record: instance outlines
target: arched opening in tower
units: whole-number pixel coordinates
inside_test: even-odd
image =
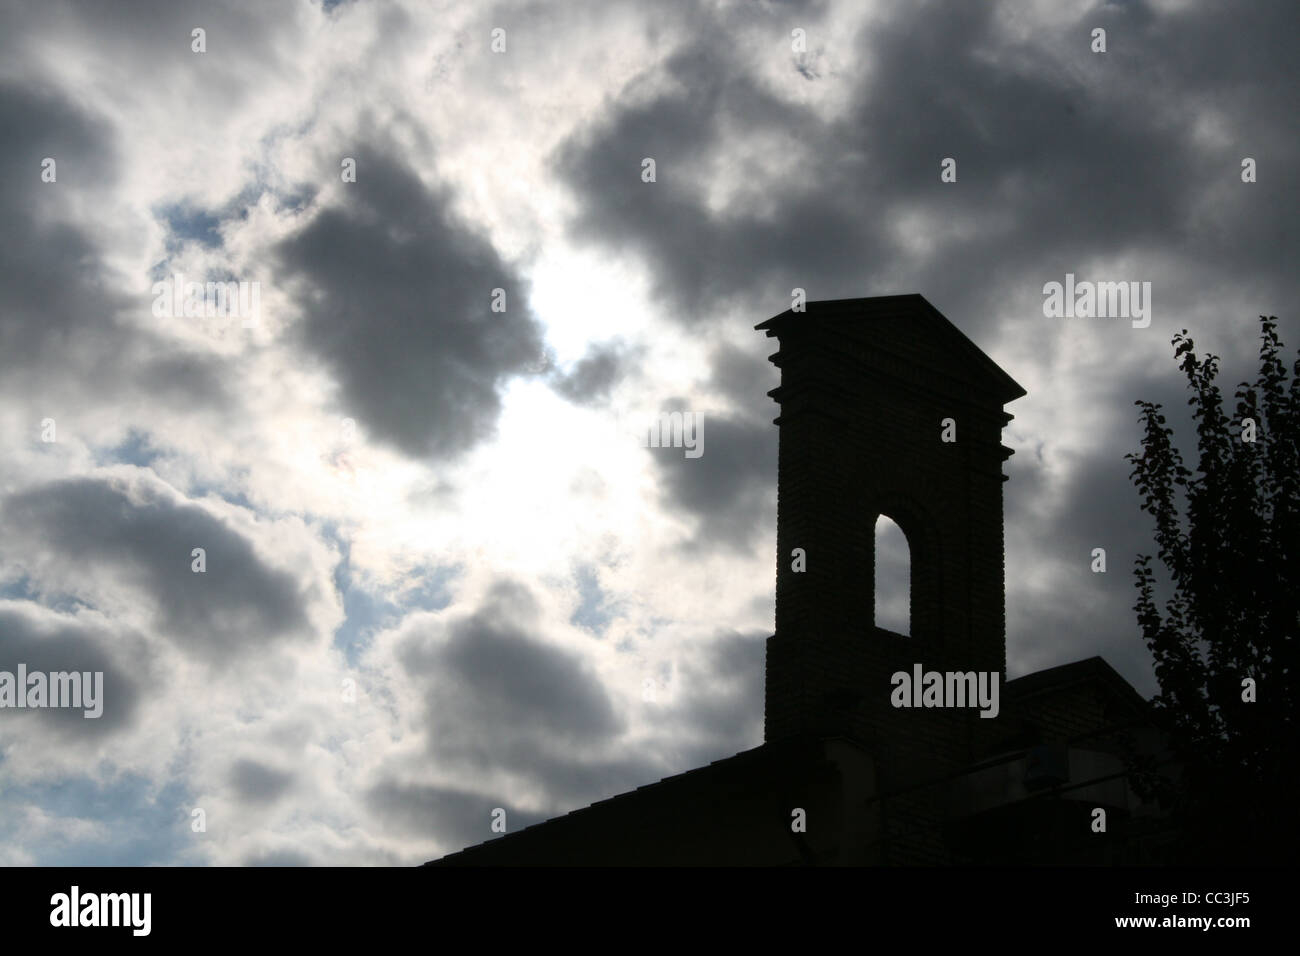
[[[874,585],[875,627],[910,636],[911,555],[907,540],[901,528],[888,516],[880,514],[875,522],[875,580]]]

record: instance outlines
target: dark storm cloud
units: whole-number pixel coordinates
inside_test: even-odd
[[[516,802],[510,793],[475,792],[384,780],[370,788],[366,800],[371,811],[409,833],[436,836],[449,850],[488,840],[491,808],[506,807],[511,832],[535,822],[761,743],[763,694],[763,634],[725,633],[705,645],[707,650],[677,663],[673,696],[682,706],[665,707],[653,717],[659,725],[673,734],[672,764],[666,767],[641,754],[612,759],[581,759],[573,746],[553,747],[554,737],[544,725],[529,733],[528,715],[501,710],[493,717],[485,709],[472,716],[458,713],[465,699],[439,701],[439,695],[461,685],[468,697],[482,685],[482,680],[446,664],[446,657],[421,640],[408,645],[402,657],[409,671],[430,680],[430,741],[436,754],[464,755],[454,743],[471,716],[474,744],[487,746],[480,756],[489,765],[543,781],[552,810],[537,815],[511,808]],[[483,648],[511,674],[518,673],[518,661],[490,646]],[[563,667],[564,681],[579,698],[588,692],[570,667]],[[477,629],[459,631],[462,640],[470,633],[483,635],[482,619],[498,617],[499,609],[484,608]],[[520,592],[511,584],[497,590],[503,602],[517,601]],[[600,734],[609,734],[614,728],[604,721]],[[507,676],[506,683],[517,685],[521,680]],[[538,714],[534,719],[547,720],[550,715]],[[584,743],[596,744],[594,735]],[[514,612],[527,606],[527,598]]]
[[[1240,313],[1282,312],[1300,293],[1293,257],[1300,156],[1294,132],[1294,63],[1300,6],[1272,1],[1241,11],[1208,5],[1160,16],[1142,3],[1097,7],[1060,35],[1037,29],[1022,43],[1001,37],[994,4],[898,5],[836,51],[869,67],[845,114],[828,122],[774,98],[755,82],[723,37],[727,23],[702,19],[688,44],[651,71],[675,80],[647,100],[640,80],[558,149],[553,164],[580,204],[571,230],[580,239],[638,254],[649,267],[666,316],[687,324],[737,312],[761,319],[788,307],[791,287],[804,287],[811,299],[921,291],[986,349],[1011,326],[1004,297],[1011,293],[1036,304],[1021,326],[1045,360],[1066,340],[1036,309],[1043,284],[1086,269],[1089,261],[1123,258],[1133,273],[1096,278],[1139,279],[1166,269],[1174,281],[1156,285],[1153,333],[1163,338],[1186,323],[1180,314],[1232,289],[1252,290]],[[1167,408],[1182,408],[1181,377],[1172,364],[1156,371],[1098,381],[1089,418],[1101,406],[1113,441],[1071,464],[1066,479],[1048,479],[1034,447],[1018,447],[1006,493],[1010,569],[1041,554],[1074,566],[1044,599],[1008,578],[1013,665],[1045,666],[1103,650],[1130,679],[1150,690],[1150,668],[1132,616],[1131,556],[1154,548],[1122,455],[1139,447],[1132,399],[1169,397]],[[660,456],[674,471],[672,500],[705,517],[709,536],[744,542],[745,525],[726,490],[758,486],[761,470],[738,468],[713,454],[726,437],[723,423],[709,422],[705,456],[696,463]],[[774,212],[735,203],[719,212],[707,208],[696,175],[709,166],[736,171],[761,187]],[[802,145],[800,173],[773,178],[728,136],[730,129]],[[714,379],[739,406],[767,412],[761,393],[745,399],[746,355],[722,350],[713,356]],[[1202,334],[1224,355],[1250,330],[1233,314]],[[1133,347],[1128,323],[1088,330],[1117,355]],[[1240,183],[1240,162],[1249,155],[1271,174],[1254,185]],[[1098,56],[1088,49],[1092,24],[1108,29],[1110,53]],[[1090,549],[1107,546],[1108,574],[1089,572]],[[957,158],[958,183],[939,182],[940,159]],[[640,182],[640,159],[656,158],[658,183]],[[1283,338],[1300,341],[1294,314],[1281,315]],[[793,20],[781,13],[770,23],[774,37],[786,35]],[[1011,407],[1060,401],[1046,389]],[[1226,143],[1215,138],[1222,119],[1234,133]],[[810,42],[839,43],[810,28]],[[1062,497],[1044,509],[1042,494]]]
[[[687,324],[710,317],[718,300],[742,290],[767,294],[768,298],[789,297],[788,275],[801,275],[809,285],[813,274],[846,270],[858,262],[861,246],[852,215],[835,198],[797,189],[785,197],[782,215],[763,219],[738,208],[716,217],[704,205],[690,172],[726,146],[716,125],[721,114],[798,134],[812,123],[804,112],[784,104],[729,73],[712,40],[674,56],[666,69],[684,87],[647,103],[616,110],[591,129],[582,130],[559,148],[553,166],[580,199],[581,211],[572,228],[579,237],[609,247],[630,249],[646,259],[671,317]],[[814,245],[792,225],[792,216],[817,225]],[[656,183],[641,182],[642,159],[656,160]]]
[[[0,217],[6,225],[0,240],[0,367],[7,385],[20,386],[51,409],[67,413],[76,402],[135,393],[162,399],[172,408],[231,408],[233,403],[224,383],[220,359],[189,352],[120,319],[123,313],[147,314],[151,301],[148,283],[124,291],[109,280],[92,230],[72,217],[67,199],[76,194],[91,209],[119,183],[121,159],[115,132],[107,118],[88,114],[76,96],[65,96],[35,79],[26,85],[10,81],[0,85],[0,127],[6,131],[6,146],[0,153]],[[192,0],[144,0],[115,9],[95,2],[4,3],[0,47],[6,62],[18,63],[37,49],[84,42],[114,64],[115,82],[129,85],[135,76],[148,89],[175,75],[200,85],[208,107],[225,98],[228,107],[257,90],[259,69],[277,62],[276,48],[291,32],[293,18],[256,3],[213,4]],[[192,53],[190,32],[196,25],[208,30],[208,54]],[[40,182],[41,160],[47,156],[57,162],[57,182]]]
[[[5,531],[0,547],[6,560],[39,578],[42,569],[84,566],[89,574],[104,576],[146,595],[156,611],[160,630],[181,648],[217,662],[274,640],[309,635],[302,594],[290,574],[268,567],[256,554],[248,540],[199,507],[174,502],[146,482],[138,483],[129,497],[122,483],[88,478],[57,481],[9,495],[0,506],[0,525]],[[206,552],[206,573],[192,572],[192,549],[202,547]]]
[[[711,370],[710,387],[722,393],[734,410],[725,415],[703,412],[703,455],[687,459],[680,448],[649,448],[661,480],[661,502],[675,512],[685,511],[698,522],[687,547],[696,552],[718,548],[745,551],[775,536],[775,494],[777,470],[778,428],[771,421],[780,410],[765,392],[779,384],[779,373],[765,358],[772,350],[770,340],[756,339],[748,350],[729,345],[719,346],[710,357]],[[687,411],[685,400],[677,399],[666,404],[666,410],[680,408]]]
[[[395,148],[345,147],[340,152],[357,159],[357,182],[345,186],[341,205],[322,209],[303,230],[285,241],[278,249],[284,278],[298,280],[305,312],[299,331],[303,345],[326,362],[340,383],[344,406],[373,436],[413,456],[451,456],[492,436],[500,407],[500,390],[509,377],[542,370],[547,364],[540,328],[527,305],[527,287],[514,269],[500,258],[492,245],[454,215],[447,190],[426,188]],[[491,312],[494,288],[505,289],[506,312]],[[339,175],[337,159],[329,175]]]
[[[16,732],[28,720],[41,723],[44,728],[68,739],[97,739],[131,727],[138,708],[147,665],[137,668],[134,679],[117,662],[113,651],[129,650],[143,654],[143,640],[137,636],[117,634],[70,619],[56,620],[38,613],[35,605],[25,606],[17,602],[0,602],[0,670],[15,674],[19,663],[25,664],[28,673],[77,672],[103,672],[102,713],[98,718],[85,718],[84,709],[0,710],[0,740],[9,732]]]
[[[1004,468],[1011,480],[1004,486],[1008,551],[1008,650],[1018,673],[1061,662],[1060,648],[1087,648],[1101,655],[1145,694],[1156,691],[1150,659],[1132,609],[1137,597],[1132,571],[1137,554],[1157,554],[1152,516],[1139,510],[1142,498],[1129,476],[1133,466],[1123,456],[1141,451],[1142,431],[1134,398],[1159,403],[1187,468],[1197,470],[1196,427],[1186,402],[1190,392],[1169,346],[1166,362],[1131,380],[1098,380],[1094,399],[1105,414],[1096,433],[1114,438],[1075,462],[1063,478],[1049,479],[1043,461],[1030,449],[1021,449]],[[1047,595],[1023,589],[1015,573],[1040,559],[1060,563],[1064,571]],[[1257,365],[1234,363],[1219,375],[1227,415],[1233,415],[1235,387],[1242,378],[1254,380]],[[1197,352],[1218,351],[1225,335],[1197,336]],[[1091,571],[1094,548],[1106,549],[1106,573]],[[1157,603],[1163,608],[1164,592],[1157,586]],[[1162,566],[1156,561],[1157,581],[1163,580]],[[1294,358],[1294,346],[1285,350]]]
[[[676,679],[681,685],[674,689],[673,700],[683,702],[680,708],[665,712],[664,718],[669,718],[686,743],[681,758],[684,767],[694,767],[761,744],[763,737],[765,640],[770,634],[765,632],[745,633],[731,631],[714,637],[700,654],[687,656],[676,662]]]
[[[686,323],[709,318],[728,300],[774,312],[798,285],[815,299],[920,290],[936,303],[956,304],[975,339],[1004,287],[1022,285],[1038,295],[1044,282],[1076,270],[1091,256],[1133,250],[1139,268],[1156,268],[1146,254],[1168,252],[1186,258],[1189,279],[1201,268],[1230,271],[1237,281],[1251,280],[1273,301],[1297,290],[1287,259],[1300,170],[1295,140],[1276,131],[1295,112],[1289,69],[1300,8],[1283,2],[1256,6],[1245,17],[1231,10],[1200,10],[1167,18],[1151,16],[1141,5],[1103,12],[1113,38],[1110,59],[1099,62],[1084,30],[1059,61],[1054,46],[1027,44],[998,59],[984,52],[1000,43],[992,4],[927,4],[893,8],[895,21],[871,24],[843,53],[871,66],[847,115],[829,122],[774,98],[746,76],[720,22],[702,24],[693,41],[658,68],[677,82],[655,99],[619,102],[560,147],[554,165],[581,203],[573,232],[595,243],[634,250],[650,265],[669,315]],[[736,205],[716,213],[707,208],[694,177],[707,159],[761,182],[776,211],[770,216]],[[736,128],[809,147],[799,174],[770,182],[726,136]],[[955,216],[979,223],[969,237],[932,236],[934,254],[915,258],[895,233],[901,214],[924,212],[936,226]],[[1246,125],[1250,141],[1212,150],[1192,138],[1200,104],[1219,108]],[[1267,188],[1240,184],[1240,158],[1260,152],[1277,177]],[[1211,219],[1196,213],[1212,190],[1229,188]],[[938,165],[945,156],[958,160],[958,183],[941,184]],[[657,159],[658,182],[640,182],[640,161],[645,155]]]
[[[96,334],[93,319],[111,310],[112,297],[106,286],[95,245],[78,226],[60,220],[65,197],[61,191],[87,186],[104,186],[116,178],[116,158],[110,133],[104,124],[51,93],[30,91],[7,84],[0,86],[0,127],[6,130],[7,145],[0,153],[0,217],[5,222],[0,238],[0,368],[12,375],[67,360],[69,339],[75,347],[74,333]],[[42,160],[47,157],[55,160],[56,183],[41,182]]]
[[[147,393],[182,408],[229,406],[227,391],[221,380],[219,360],[187,352],[121,320],[122,313],[148,311],[151,301],[146,281],[131,295],[109,280],[98,244],[70,212],[69,196],[94,196],[117,184],[119,160],[114,136],[105,122],[50,91],[0,83],[0,125],[9,140],[0,155],[0,218],[6,225],[0,236],[0,368],[4,384],[42,401],[49,410],[67,414],[73,399],[102,401],[110,394]],[[42,160],[55,159],[56,182],[41,182]]]
[[[575,655],[542,642],[536,635],[538,611],[533,595],[519,583],[498,581],[476,611],[451,623],[442,633],[415,632],[397,649],[397,658],[424,698],[430,756],[434,760],[489,769],[509,766],[512,773],[539,782],[557,811],[599,799],[662,776],[661,767],[643,755],[601,757],[599,751],[616,740],[626,727],[599,679]],[[478,797],[444,795],[445,810],[456,821],[466,814],[477,820],[482,812]],[[514,798],[509,793],[487,797],[490,806],[507,806]]]
[[[597,405],[606,398],[614,385],[632,369],[637,353],[618,343],[602,343],[591,347],[569,372],[553,374],[551,382],[555,391],[568,400],[579,405]]]
[[[710,355],[711,385],[726,395],[736,409],[736,415],[756,423],[764,423],[776,430],[772,422],[780,410],[767,393],[780,384],[780,373],[767,358],[776,350],[773,340],[755,334],[744,349],[724,344]]]
[[[245,856],[240,863],[241,866],[274,867],[306,867],[314,865],[315,860],[307,854],[293,849],[272,849],[264,851],[258,851]]]
[[[537,627],[537,607],[530,593],[520,585],[503,581],[494,587],[480,608],[450,625],[444,640],[413,636],[399,651],[399,657],[409,673],[437,685],[429,704],[440,717],[452,712],[466,731],[466,742],[479,746],[497,733],[573,743],[594,742],[622,731],[622,724],[600,682],[576,656],[544,643],[529,633]],[[439,745],[452,742],[442,726],[437,734]]]
[[[777,428],[768,421],[751,422],[704,414],[703,452],[698,458],[686,458],[681,448],[648,448],[662,478],[662,505],[670,511],[685,510],[698,521],[689,545],[693,549],[731,548],[742,552],[750,548],[760,536],[774,530],[777,459]]]
[[[251,759],[244,758],[236,761],[230,768],[229,777],[230,783],[242,801],[253,804],[271,804],[287,793],[294,781],[294,775]]]
[[[499,628],[482,619],[472,620],[455,630],[442,658],[452,672],[474,689],[477,702],[502,718],[514,721],[529,719],[551,734],[583,738],[611,732],[618,727],[610,704],[599,684],[583,672],[577,658],[556,651],[528,638],[522,630]]]
[[[493,809],[505,809],[508,832],[513,832],[543,820],[545,816],[519,810],[507,801],[496,799],[491,795],[425,785],[398,782],[390,779],[381,781],[368,789],[365,796],[367,808],[387,826],[407,834],[436,838],[446,853],[482,842],[499,835],[491,831]]]
[[[1127,477],[1130,467],[1119,455],[1091,457],[1079,463],[1062,483],[1050,517],[1052,534],[1032,537],[1032,563],[1050,562],[1059,569],[1047,594],[1022,588],[1013,577],[1008,580],[1008,594],[1018,595],[1009,606],[1008,656],[1019,663],[1014,676],[1060,662],[1064,648],[1087,648],[1104,656],[1116,669],[1143,691],[1154,690],[1150,683],[1150,658],[1143,644],[1132,608],[1136,597],[1131,573],[1135,554],[1153,551],[1149,521],[1138,510],[1139,497]],[[1015,508],[1008,508],[1008,543],[1014,548],[1026,541]],[[1106,549],[1106,573],[1092,572],[1093,548]],[[1008,558],[1008,574],[1026,565],[1024,552]],[[1006,486],[1009,501],[1017,497],[1014,477]]]
[[[1,3],[6,29],[0,33],[0,49],[7,62],[30,52],[34,47],[50,45],[58,56],[58,45],[85,46],[113,64],[115,82],[142,89],[170,81],[191,84],[207,106],[236,109],[245,98],[258,95],[260,73],[280,68],[280,49],[302,41],[297,5],[266,4],[248,0],[214,3],[209,0],[133,0],[128,4],[105,4],[89,0],[51,0],[37,5],[18,1]],[[191,31],[198,26],[206,31],[207,53],[193,52]],[[176,121],[191,122],[194,117],[183,113]]]

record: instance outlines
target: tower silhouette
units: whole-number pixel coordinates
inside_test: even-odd
[[[1001,464],[1013,452],[1001,444],[1001,430],[1012,418],[1002,405],[1027,393],[919,294],[809,303],[806,313],[786,312],[756,326],[779,340],[780,350],[769,358],[782,371],[781,385],[768,393],[780,404],[779,429],[776,627],[767,649],[766,740],[798,732],[849,733],[869,740],[874,721],[853,716],[840,703],[875,685],[878,677],[918,660],[959,669],[1005,672],[1004,549]],[[907,538],[912,561],[910,637],[874,628],[874,525],[879,514],[893,518]],[[805,550],[807,571],[792,571],[793,549]]]
[[[909,710],[890,707],[890,676],[920,663],[928,670],[1006,672],[1002,463],[1013,452],[1001,444],[1001,430],[1012,418],[1002,406],[1027,393],[919,294],[808,303],[806,312],[787,311],[756,326],[781,346],[769,359],[781,370],[781,385],[768,393],[780,405],[779,430],[776,628],[766,647],[765,740],[799,734],[850,737],[865,745],[876,758],[883,787],[894,789],[950,772],[974,759],[979,738],[972,710]],[[874,523],[882,513],[894,520],[906,536],[911,557],[910,637],[874,627]],[[806,571],[794,571],[791,556],[797,547],[805,551]]]
[[[1145,701],[1097,656],[1006,681],[1002,464],[1013,452],[1001,444],[1006,404],[1027,393],[924,298],[916,294],[807,303],[805,312],[786,311],[756,326],[780,343],[771,360],[781,371],[781,384],[768,394],[780,405],[775,629],[766,646],[764,745],[445,857],[436,864],[935,864],[985,861],[1108,862],[1150,859],[1153,847],[1172,839],[1123,779],[1123,759],[1136,734],[1146,754],[1161,747]],[[901,707],[892,702],[893,675],[919,666],[928,672],[984,673],[1002,684],[1000,713],[985,720],[976,706]],[[875,521],[883,513],[900,526],[911,550],[910,636],[875,627]],[[1087,814],[1100,805],[1122,822],[1146,812],[1155,826],[1125,827],[1115,839],[1091,840]]]

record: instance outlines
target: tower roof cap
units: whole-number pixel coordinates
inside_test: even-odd
[[[857,333],[871,337],[872,327],[893,320],[919,322],[929,329],[935,347],[942,348],[977,375],[980,381],[1004,404],[1027,394],[1025,390],[921,294],[906,294],[846,299],[809,301],[802,313],[789,309],[756,325],[755,329],[764,331],[770,336],[783,336],[796,330],[802,333],[836,332],[851,324]]]

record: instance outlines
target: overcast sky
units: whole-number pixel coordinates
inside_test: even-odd
[[[1252,374],[1260,313],[1279,315],[1283,341],[1297,346],[1297,4],[1280,2],[768,2],[388,3],[0,1],[0,668],[103,670],[104,716],[0,711],[0,864],[411,864],[489,838],[492,808],[505,808],[510,830],[761,743],[763,640],[772,632],[775,571],[775,345],[752,325],[788,308],[794,286],[814,299],[920,292],[1028,390],[1005,433],[1009,677],[1100,653],[1147,696],[1156,689],[1133,616],[1132,557],[1151,543],[1123,455],[1139,448],[1135,398],[1159,399],[1186,420],[1170,339],[1182,327],[1223,358],[1227,387]],[[1152,320],[1045,317],[1043,285],[1078,279],[1151,282]],[[153,284],[175,276],[258,284],[256,317],[158,315]],[[639,447],[628,424],[664,408],[704,413],[703,455]],[[1090,573],[1094,547],[1107,548],[1108,573]]]

